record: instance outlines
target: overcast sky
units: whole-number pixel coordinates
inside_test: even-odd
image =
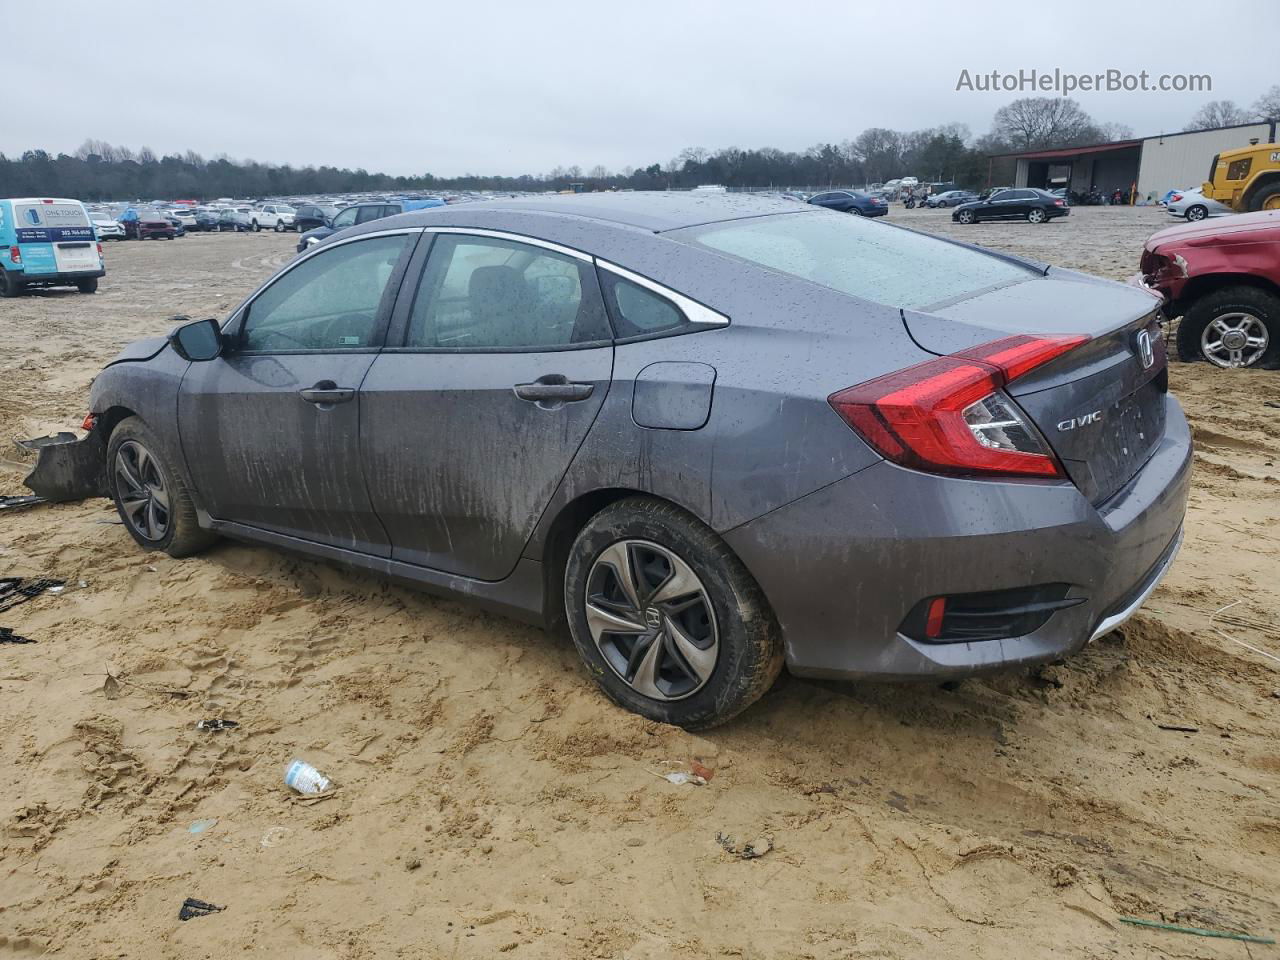
[[[667,161],[685,147],[772,146],[793,150],[848,139],[870,125],[910,130],[957,120],[984,134],[997,107],[1020,94],[956,92],[960,72],[1043,70],[1211,74],[1212,93],[1078,93],[1075,98],[1100,122],[1126,123],[1138,136],[1180,129],[1205,100],[1227,98],[1246,106],[1280,78],[1280,1],[1240,0],[1230,6],[1178,0],[1062,4],[917,2],[902,4],[831,2],[569,2],[538,0],[438,4],[405,0],[210,0],[198,3],[60,0],[55,4],[4,0],[5,54],[0,60],[8,102],[0,128],[0,151],[12,155],[32,147],[71,152],[87,137],[164,153],[186,150],[280,163],[347,166],[397,174],[540,173],[559,165],[623,167]]]

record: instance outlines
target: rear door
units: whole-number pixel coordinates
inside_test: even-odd
[[[437,233],[421,274],[411,268],[388,346],[375,360],[361,390],[361,452],[374,508],[390,534],[393,559],[483,580],[500,580],[513,570],[537,522],[599,412],[611,382],[613,349],[595,271],[588,257],[525,238],[462,231]]]
[[[408,231],[338,242],[302,260],[259,292],[243,309],[228,331],[235,344],[222,356],[209,362],[191,364],[179,390],[179,429],[188,468],[206,509],[216,518],[309,541],[382,556],[390,555],[389,539],[371,506],[359,449],[360,404],[359,389],[383,341],[392,303],[419,233]]]

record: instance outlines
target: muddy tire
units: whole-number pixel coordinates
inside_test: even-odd
[[[1274,369],[1280,366],[1280,297],[1255,287],[1235,286],[1216,290],[1196,300],[1185,312],[1178,329],[1177,345],[1180,358],[1187,362],[1204,360],[1221,367],[1259,367]]]
[[[580,532],[571,549],[565,573],[566,614],[574,642],[593,679],[614,703],[650,719],[691,729],[705,729],[728,721],[759,699],[772,685],[784,665],[780,631],[762,591],[738,558],[716,534],[683,509],[651,497],[637,496],[615,502],[593,517]]]
[[[1249,198],[1249,211],[1254,212],[1265,210],[1275,210],[1280,209],[1280,183],[1275,183],[1260,188]]]
[[[77,282],[77,288],[80,293],[87,294],[96,294],[98,287],[98,281],[96,277],[91,279],[83,280]]]
[[[12,298],[20,296],[23,292],[23,286],[21,282],[12,277],[9,271],[0,266],[0,298]]]
[[[161,550],[174,557],[186,556],[203,550],[217,539],[216,535],[199,527],[195,508],[183,479],[164,459],[163,448],[150,428],[137,416],[122,420],[112,432],[107,449],[107,472],[109,488],[124,527],[144,550]]]

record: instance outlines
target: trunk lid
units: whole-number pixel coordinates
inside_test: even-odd
[[[922,313],[904,312],[904,321],[915,342],[928,351],[944,355],[1015,334],[1086,334],[1090,340],[1011,383],[1006,389],[1038,427],[1071,479],[1094,505],[1114,495],[1142,468],[1159,443],[1165,431],[1167,372],[1165,346],[1157,318],[1158,299],[1143,290],[1054,269],[1048,276],[1008,285]]]

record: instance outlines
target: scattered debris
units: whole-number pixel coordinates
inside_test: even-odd
[[[330,792],[332,785],[330,780],[312,765],[299,759],[294,759],[286,769],[284,780],[286,785],[301,794],[311,796],[326,794]]]
[[[1280,657],[1277,656],[1236,638],[1219,629],[1215,624],[1218,617],[1226,611],[1240,604],[1243,600],[1238,600],[1220,608],[1210,617],[1209,626],[1217,634],[1227,640],[1280,664]]]
[[[21,577],[5,577],[0,579],[0,611],[5,611],[28,601],[53,588],[65,586],[65,581],[54,579],[41,578],[28,581]]]
[[[690,760],[690,769],[695,776],[699,777],[705,782],[709,782],[715,776],[715,771],[711,768],[707,767],[695,760]]]
[[[1199,728],[1188,724],[1172,722],[1168,723],[1163,723],[1153,720],[1158,729],[1176,732],[1195,733],[1199,733]]]
[[[0,644],[4,643],[21,644],[31,644],[37,641],[13,633],[12,628],[4,627],[0,627]]]
[[[1264,401],[1264,406],[1271,407],[1280,408],[1280,401]]]
[[[1121,922],[1137,926],[1206,937],[1229,939],[1261,944],[1276,944],[1276,939],[1268,937],[1263,937],[1247,934],[1176,925],[1130,917],[1122,916],[1117,918]]]
[[[697,774],[683,771],[677,771],[661,775],[662,778],[673,784],[679,785],[690,784],[697,786],[701,786],[706,785],[707,781],[705,778]]]
[[[212,718],[208,719],[203,719],[196,724],[196,729],[211,732],[218,732],[223,730],[237,728],[240,724],[236,721],[230,720],[226,720],[222,718]]]
[[[272,826],[267,829],[260,840],[260,846],[265,849],[270,848],[282,842],[291,832],[289,828],[281,826]]]
[[[187,898],[180,909],[179,920],[184,921],[222,911],[227,908],[193,898]]]
[[[107,672],[102,688],[102,692],[108,700],[115,700],[120,696],[121,685],[117,678]]]
[[[417,870],[422,866],[422,860],[418,857],[415,856],[408,859],[405,863],[405,869],[410,872]]]
[[[717,833],[716,838],[717,843],[728,853],[741,859],[748,860],[762,857],[773,849],[773,841],[771,837],[764,835],[740,847],[736,845],[732,837],[722,833]]]
[[[189,833],[194,834],[198,834],[202,833],[219,823],[217,818],[205,818],[196,821],[191,824],[188,829]]]
[[[0,511],[21,509],[47,502],[45,497],[31,495],[19,496],[13,496],[5,495],[0,497]]]

